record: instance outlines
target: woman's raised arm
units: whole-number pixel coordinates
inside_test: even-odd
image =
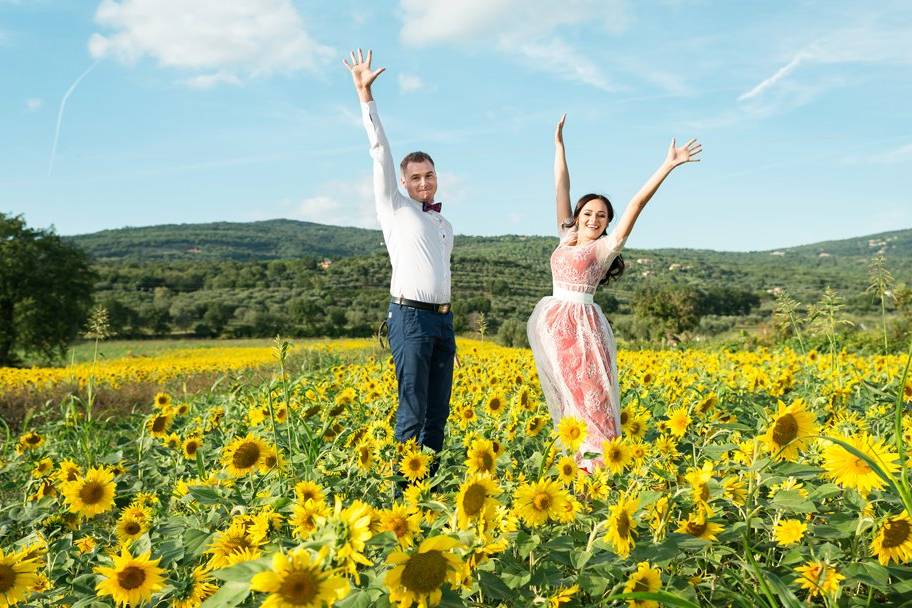
[[[567,219],[571,218],[573,213],[570,201],[570,181],[563,139],[562,131],[566,117],[566,112],[558,122],[555,133],[555,150],[554,171],[556,194],[556,217],[559,234],[562,230],[562,225]]]

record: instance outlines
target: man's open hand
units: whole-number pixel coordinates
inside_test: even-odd
[[[371,90],[371,86],[378,76],[385,71],[385,68],[380,68],[376,70],[371,70],[372,51],[368,50],[366,60],[364,57],[360,48],[359,48],[356,55],[353,50],[350,54],[350,63],[343,58],[343,63],[351,73],[353,82],[360,99],[365,102],[373,100]]]

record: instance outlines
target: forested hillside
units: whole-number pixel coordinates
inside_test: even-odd
[[[380,232],[285,220],[242,224],[170,225],[105,231],[70,238],[93,255],[99,278],[95,298],[110,309],[115,330],[125,336],[183,333],[207,336],[332,335],[369,335],[384,316],[390,270]],[[912,276],[912,229],[765,252],[725,252],[679,249],[625,250],[626,271],[621,280],[601,289],[596,299],[624,335],[642,337],[654,334],[643,309],[645,299],[678,299],[696,315],[699,327],[663,327],[662,331],[692,329],[711,334],[737,327],[755,326],[769,320],[775,295],[783,290],[804,303],[815,302],[829,285],[845,299],[847,313],[864,316],[878,313],[880,305],[867,290],[871,258],[881,253],[898,283],[909,283]],[[556,238],[510,235],[494,237],[457,236],[453,259],[453,298],[457,331],[475,330],[482,312],[489,332],[500,332],[506,341],[521,341],[525,321],[537,300],[551,291],[548,257],[556,244]]]

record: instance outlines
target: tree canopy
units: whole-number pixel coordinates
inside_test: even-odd
[[[10,216],[0,212],[0,366],[10,366],[19,363],[19,354],[37,355],[49,358],[62,354],[70,341],[76,337],[83,326],[91,303],[94,276],[88,256],[76,246],[65,242],[52,231],[29,228],[21,216]]]

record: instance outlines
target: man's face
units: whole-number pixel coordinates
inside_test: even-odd
[[[408,162],[401,178],[401,183],[406,189],[408,194],[411,198],[420,202],[432,203],[437,189],[437,178],[434,165],[427,161],[420,162]]]

